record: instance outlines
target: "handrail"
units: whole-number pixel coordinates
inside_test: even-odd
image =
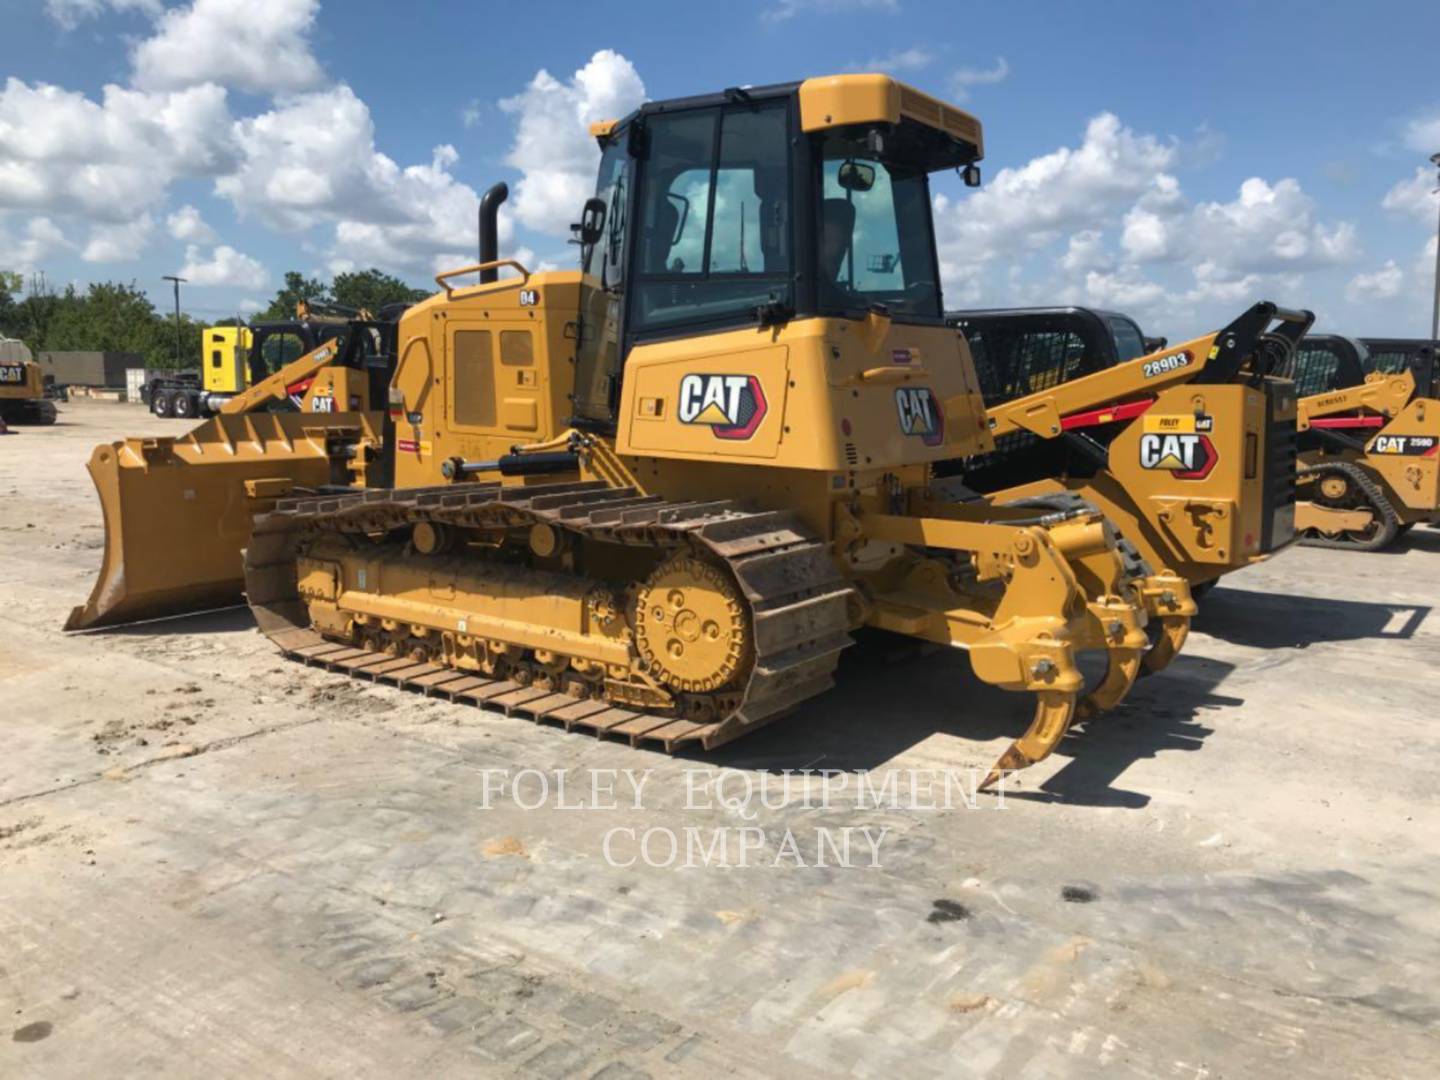
[[[516,259],[506,258],[466,266],[442,272],[435,276],[436,283],[445,290],[447,299],[453,298],[455,290],[447,283],[448,279],[458,276],[479,273],[486,270],[507,266],[514,268],[521,276],[520,284],[527,282],[531,272]]]

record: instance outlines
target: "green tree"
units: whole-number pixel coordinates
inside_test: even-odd
[[[15,297],[23,290],[23,276],[17,272],[0,270],[0,337],[23,338],[23,328],[20,307]]]
[[[395,303],[415,304],[430,295],[426,290],[413,288],[397,277],[387,274],[375,267],[366,270],[336,274],[331,289],[332,298],[336,303],[358,309],[366,309],[375,315],[385,305]]]
[[[252,322],[271,322],[291,320],[295,317],[297,304],[303,300],[325,300],[329,298],[328,290],[321,280],[307,278],[299,271],[288,271],[285,275],[284,284],[268,307],[254,316]]]

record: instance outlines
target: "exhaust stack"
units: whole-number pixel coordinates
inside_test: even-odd
[[[493,262],[499,258],[498,247],[498,213],[500,206],[508,197],[508,185],[502,181],[489,188],[481,198],[479,206],[479,262],[483,264]],[[479,272],[480,284],[495,282],[498,278],[498,269],[493,267]]]

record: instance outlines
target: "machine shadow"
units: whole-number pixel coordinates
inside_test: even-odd
[[[176,635],[197,635],[243,631],[256,628],[255,618],[246,603],[237,605],[157,618],[140,622],[77,631],[78,634],[97,634],[120,637],[146,637]]]
[[[1018,738],[1031,720],[1031,695],[1002,691],[976,679],[962,650],[920,648],[902,638],[870,631],[842,659],[836,688],[789,716],[701,759],[712,766],[759,771],[810,769],[853,771],[877,769],[936,733],[950,734],[976,742]],[[1144,807],[1150,796],[1116,787],[1116,781],[1132,763],[1168,750],[1196,750],[1213,730],[1197,721],[1200,710],[1244,703],[1240,699],[1216,695],[1213,690],[1233,669],[1232,664],[1180,654],[1165,673],[1141,680],[1120,708],[1072,728],[1055,752],[1057,757],[1073,759],[1034,791],[1007,787],[1006,797],[1099,806]],[[1000,750],[991,745],[974,753],[982,770]]]
[[[1404,640],[1413,637],[1433,609],[1426,605],[1372,603],[1240,589],[1222,584],[1206,595],[1194,624],[1196,630],[1230,643],[1262,649],[1304,648],[1313,644],[1367,639]]]

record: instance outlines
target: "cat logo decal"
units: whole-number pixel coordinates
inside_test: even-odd
[[[679,389],[678,418],[682,423],[709,426],[716,438],[736,440],[749,439],[759,427],[768,411],[768,404],[759,378],[753,375],[725,375],[687,374],[682,378]]]

